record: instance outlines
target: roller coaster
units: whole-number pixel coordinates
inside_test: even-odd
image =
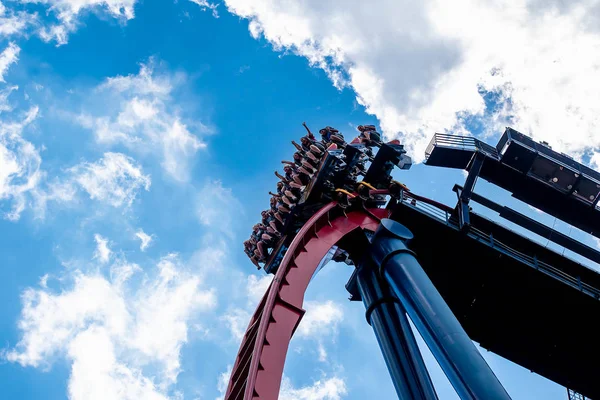
[[[465,184],[453,187],[458,202],[450,207],[415,193],[392,177],[393,169],[410,170],[412,161],[399,141],[384,143],[373,125],[359,126],[359,136],[347,144],[340,132],[329,126],[320,130],[320,142],[304,124],[307,133],[296,146],[294,161],[286,162],[269,210],[262,212],[262,222],[254,226],[251,238],[244,243],[244,251],[256,266],[275,276],[250,320],[238,352],[225,396],[226,400],[277,399],[289,343],[304,314],[304,294],[313,276],[331,259],[356,267],[346,287],[352,300],[365,303],[367,324],[372,325],[399,399],[438,399],[409,322],[410,317],[461,399],[511,399],[472,342],[568,388],[569,399],[600,398],[599,371],[600,343],[594,330],[584,327],[589,320],[600,315],[600,273],[588,267],[472,210],[471,203],[477,203],[524,230],[543,237],[592,262],[600,263],[600,251],[473,191],[479,177],[510,192],[513,197],[600,238],[600,174],[543,143],[539,143],[508,127],[495,147],[472,137],[436,133],[426,151],[426,165],[466,170]]]

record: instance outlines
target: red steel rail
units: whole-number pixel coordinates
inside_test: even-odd
[[[289,343],[294,332],[305,312],[302,307],[306,289],[320,262],[332,246],[355,229],[366,229],[375,231],[381,218],[389,217],[389,210],[378,208],[355,210],[330,221],[330,213],[338,205],[335,201],[323,207],[309,219],[296,235],[289,247],[268,290],[263,297],[251,319],[243,339],[230,377],[225,400],[274,400],[278,398],[284,365]]]

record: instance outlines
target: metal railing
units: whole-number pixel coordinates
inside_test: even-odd
[[[471,238],[489,246],[495,250],[500,252],[568,285],[596,299],[600,299],[600,289],[581,281],[580,277],[575,277],[547,263],[540,260],[534,255],[533,257],[517,250],[495,239],[492,234],[489,234],[471,226],[468,233]],[[423,197],[415,195],[409,192],[403,192],[400,198],[401,202],[457,230],[459,229],[457,220],[452,217],[452,208]]]
[[[425,158],[428,159],[435,148],[440,147],[451,148],[473,152],[478,151],[492,158],[499,159],[498,151],[495,147],[490,145],[471,136],[466,136],[436,133],[427,147],[425,154]]]
[[[567,388],[568,400],[592,400],[589,398],[584,396],[579,393],[575,392],[574,390],[568,389]]]

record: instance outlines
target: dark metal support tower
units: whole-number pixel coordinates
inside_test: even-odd
[[[380,274],[385,277],[405,308],[461,399],[509,400],[510,397],[496,377],[418,262],[413,252],[407,248],[405,243],[414,237],[409,230],[399,223],[389,219],[383,219],[374,236],[370,250],[370,255],[376,264]]]
[[[359,262],[356,270],[347,287],[354,286],[366,308],[366,320],[372,326],[381,349],[397,393],[400,400],[438,400],[437,396],[404,309],[397,298],[390,290],[387,283],[380,277],[379,272],[369,257],[362,257],[362,262]],[[360,235],[363,240],[362,246],[354,247],[365,249],[370,244],[362,231]]]

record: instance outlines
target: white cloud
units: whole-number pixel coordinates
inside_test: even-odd
[[[85,331],[90,323],[98,323],[106,328],[114,335],[125,335],[130,318],[126,305],[119,288],[114,286],[102,276],[86,275],[79,273],[75,277],[74,285],[72,289],[59,294],[55,294],[44,288],[40,289],[26,289],[22,296],[23,306],[19,327],[23,333],[23,337],[15,349],[8,352],[6,356],[10,361],[17,362],[24,366],[47,366],[55,355],[66,350],[65,346],[75,338],[80,331]]]
[[[216,235],[212,233],[208,233],[202,236],[200,245],[191,258],[192,262],[199,272],[206,274],[208,279],[214,278],[215,271],[221,273],[226,271],[230,271],[229,255],[231,254],[231,250],[229,247],[229,243],[224,239],[222,235]],[[219,274],[219,276],[224,276],[224,274]]]
[[[140,248],[141,251],[145,251],[149,246],[153,239],[153,236],[147,234],[141,229],[135,233],[135,236],[141,241]]]
[[[325,302],[307,301],[304,306],[306,313],[301,322],[298,328],[298,334],[301,336],[318,338],[336,332],[338,326],[343,320],[343,310],[339,305],[330,300]]]
[[[151,63],[149,64],[141,64],[139,74],[133,75],[110,77],[98,88],[101,90],[113,90],[119,93],[127,93],[129,92],[141,95],[151,95],[168,96],[173,88],[169,76],[155,76]]]
[[[209,180],[202,187],[197,196],[197,216],[202,224],[209,227],[220,230],[230,237],[233,237],[233,230],[235,227],[235,222],[239,213],[243,212],[241,204],[229,188],[224,187],[221,181],[217,180]]]
[[[202,282],[183,265],[174,254],[161,258],[154,272],[146,274],[143,279],[130,282],[133,275],[142,269],[137,265],[124,263],[111,265],[110,278],[96,272],[88,273],[76,271],[73,277],[73,285],[55,293],[43,286],[39,289],[29,288],[23,294],[23,311],[18,325],[23,336],[17,345],[3,354],[6,359],[27,366],[48,368],[57,357],[65,357],[71,364],[71,375],[69,381],[69,396],[71,400],[105,399],[110,400],[167,399],[169,390],[181,369],[179,360],[183,344],[187,342],[188,326],[198,312],[211,310],[215,307],[216,299],[213,290],[202,288]]]
[[[219,400],[224,399],[228,385],[232,370],[232,365],[228,365],[227,370],[219,375],[217,384],[217,388],[220,394],[220,397],[215,400]]]
[[[113,400],[135,400],[139,399],[160,400],[167,400],[168,398],[151,380],[144,376],[139,369],[130,367],[118,361],[114,343],[109,332],[104,327],[93,326],[74,337],[68,347],[68,357],[72,360],[71,377],[68,388],[69,398],[73,400],[85,399],[94,400],[108,399]]]
[[[343,310],[339,305],[330,300],[325,302],[309,301],[305,302],[304,307],[306,312],[299,325],[297,331],[297,335],[302,338],[314,339],[317,343],[318,360],[322,362],[327,362],[327,351],[325,345],[326,340],[334,341],[338,332],[338,325],[342,322],[344,317]]]
[[[30,25],[36,22],[37,18],[36,14],[28,14],[25,12],[15,12],[12,10],[7,10],[5,6],[0,2],[0,35],[5,37],[21,33]]]
[[[43,288],[47,288],[47,284],[49,277],[49,276],[47,273],[40,278],[39,285]]]
[[[133,151],[140,153],[148,152],[159,153],[162,158],[161,165],[168,174],[177,181],[185,181],[189,179],[191,166],[196,153],[200,150],[206,148],[206,144],[190,130],[179,114],[179,108],[172,97],[172,90],[186,78],[182,75],[155,74],[152,62],[141,65],[139,74],[113,77],[108,79],[96,89],[98,96],[106,98],[105,103],[111,105],[104,115],[81,114],[75,119],[84,127],[93,130],[98,143],[108,146],[123,144]],[[199,122],[197,129],[200,133],[209,133],[208,128]]]
[[[151,359],[161,361],[164,366],[164,377],[169,383],[174,383],[180,369],[179,356],[181,347],[187,340],[187,322],[190,318],[192,312],[199,310],[205,311],[216,307],[216,296],[213,290],[199,291],[200,281],[197,276],[185,276],[180,270],[177,258],[173,255],[169,255],[161,260],[158,265],[160,278],[149,284],[141,291],[134,303],[137,314],[137,323],[133,333],[133,345],[145,355]]]
[[[5,82],[4,77],[10,66],[18,61],[18,57],[20,52],[20,47],[15,44],[11,42],[0,54],[0,82]]]
[[[13,110],[13,106],[9,103],[8,98],[11,94],[14,91],[18,90],[18,85],[13,85],[15,86],[8,86],[0,90],[0,113],[3,112],[11,111]]]
[[[42,160],[38,149],[30,142],[24,139],[22,135],[25,128],[29,126],[37,117],[39,108],[33,107],[23,116],[21,120],[16,122],[0,121],[0,204],[5,201],[11,206],[10,211],[5,212],[4,216],[11,220],[18,220],[28,202],[28,195],[36,190],[44,174],[40,168]]]
[[[130,206],[143,188],[148,191],[151,184],[150,176],[144,174],[140,165],[131,158],[121,153],[104,153],[103,157],[93,163],[85,161],[67,169],[66,174],[35,188],[32,192],[34,200],[34,207],[35,217],[41,219],[45,217],[48,202],[67,204],[77,200],[80,190],[86,193],[92,200],[104,203],[116,208]]]
[[[269,274],[258,277],[255,275],[249,275],[246,289],[249,302],[251,306],[255,307],[265,294],[271,283],[273,279],[273,275]]]
[[[39,32],[42,39],[46,41],[50,41],[55,40],[58,45],[67,44],[69,33],[74,32],[78,26],[78,18],[83,10],[102,11],[109,15],[122,21],[126,21],[134,18],[134,6],[137,0],[25,0],[25,2],[42,4],[48,6],[49,11],[53,13],[57,19],[58,23],[42,27]]]
[[[236,342],[240,342],[245,333],[252,314],[252,313],[267,290],[273,278],[273,275],[265,275],[259,278],[255,275],[249,275],[247,278],[246,292],[247,302],[244,308],[233,308],[228,310],[221,318],[225,323],[229,329],[232,336]]]
[[[241,342],[244,335],[248,326],[251,316],[252,316],[250,312],[244,309],[240,308],[235,308],[226,312],[221,318],[225,323],[229,329],[231,334],[233,338],[236,342]]]
[[[108,240],[100,235],[95,233],[94,238],[97,246],[94,254],[94,258],[98,258],[101,263],[106,263],[110,260],[110,256],[112,252],[108,246]]]
[[[212,11],[212,15],[216,18],[220,17],[219,16],[217,9],[218,8],[218,4],[208,2],[207,0],[188,0],[200,6],[203,11],[210,10]]]
[[[119,153],[105,153],[103,157],[95,163],[83,162],[71,168],[70,171],[73,176],[73,180],[87,192],[91,199],[105,202],[113,207],[130,206],[139,192],[142,188],[148,191],[151,183],[150,176],[144,175],[140,166],[131,158]]]
[[[342,378],[336,376],[329,378],[324,377],[320,380],[315,381],[312,385],[306,386],[299,388],[295,388],[289,378],[283,375],[279,396],[279,400],[339,400],[348,393],[345,382]],[[220,374],[217,383],[217,388],[221,396],[217,400],[222,399],[226,392],[233,366],[229,365],[226,371]]]
[[[34,198],[34,207],[35,217],[41,219],[45,218],[47,206],[48,202],[52,201],[58,203],[68,203],[76,199],[77,189],[69,180],[61,181],[55,178],[52,182],[45,182],[45,186],[36,188],[32,193]]]
[[[508,124],[537,138],[548,140],[556,148],[579,156],[600,147],[600,120],[596,117],[600,112],[600,36],[597,0],[583,0],[570,2],[492,1],[459,0],[450,3],[443,0],[379,2],[367,6],[360,0],[308,1],[261,0],[250,2],[243,0],[224,0],[229,11],[250,21],[249,30],[254,37],[263,36],[279,50],[290,50],[307,58],[312,65],[323,69],[337,87],[350,86],[356,93],[357,101],[378,118],[385,134],[397,136],[408,145],[415,160],[422,160],[425,147],[434,132],[449,130],[465,132],[466,126],[461,116],[474,116],[481,119],[486,133],[498,132]],[[497,105],[492,109],[486,108],[484,97]]]
[[[338,377],[326,378],[314,382],[311,386],[307,386],[300,388],[294,388],[288,377],[283,377],[279,400],[340,400],[343,396],[347,394],[347,389],[344,380]]]
[[[600,152],[594,152],[591,157],[590,162],[591,167],[595,169],[596,170],[600,170]]]

